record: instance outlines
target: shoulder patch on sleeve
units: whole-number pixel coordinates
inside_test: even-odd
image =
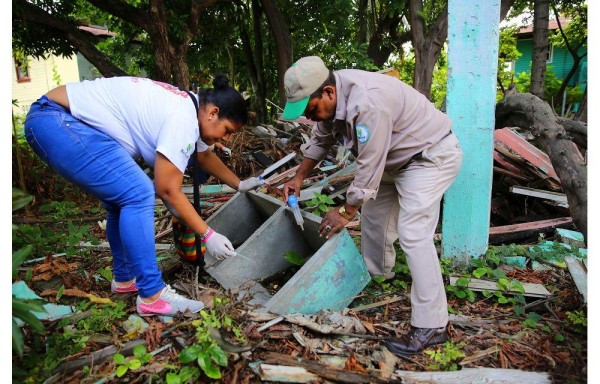
[[[368,141],[370,136],[370,133],[366,125],[362,123],[360,123],[356,125],[356,132],[357,138],[360,143],[364,143]]]

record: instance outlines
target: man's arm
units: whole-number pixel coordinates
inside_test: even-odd
[[[319,162],[320,161],[305,157],[304,157],[295,175],[289,182],[285,183],[283,188],[284,196],[286,202],[291,191],[297,196],[299,196],[303,181],[312,171]]]

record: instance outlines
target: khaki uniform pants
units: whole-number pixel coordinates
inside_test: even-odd
[[[458,174],[462,163],[462,152],[455,134],[451,134],[423,152],[421,158],[411,162],[396,175],[384,174],[375,200],[370,200],[362,207],[361,222],[362,237],[361,242],[362,253],[369,272],[373,275],[382,275],[390,271],[394,265],[396,256],[393,246],[394,240],[399,239],[399,244],[406,255],[408,266],[412,275],[411,298],[412,311],[411,324],[416,327],[425,328],[444,327],[448,321],[447,301],[438,257],[433,240],[439,217],[441,198]]]

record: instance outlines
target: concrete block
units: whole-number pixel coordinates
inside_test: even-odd
[[[240,291],[238,299],[251,295],[250,303],[262,305],[264,310],[279,314],[296,313],[313,314],[322,309],[340,310],[347,307],[355,296],[369,283],[370,277],[363,260],[351,237],[345,229],[327,240],[318,236],[318,229],[321,218],[310,213],[301,211],[304,221],[304,231],[295,223],[292,212],[284,203],[268,195],[253,191],[237,194],[206,221],[216,231],[228,237],[236,248],[237,255],[217,263],[207,255],[207,272],[225,288]],[[273,296],[259,283],[294,266],[283,257],[288,252],[296,252],[307,260],[297,273]]]

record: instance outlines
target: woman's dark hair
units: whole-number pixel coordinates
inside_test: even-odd
[[[321,96],[322,98],[323,88],[330,85],[336,85],[336,82],[334,72],[331,70],[329,70],[329,74],[327,78],[321,86],[314,92],[310,95],[310,98],[318,97],[320,100]]]
[[[219,120],[224,118],[243,125],[247,124],[248,116],[246,102],[240,93],[229,85],[229,80],[225,75],[217,74],[213,81],[213,88],[203,88],[199,90],[198,95],[200,105],[213,104],[219,108]]]

